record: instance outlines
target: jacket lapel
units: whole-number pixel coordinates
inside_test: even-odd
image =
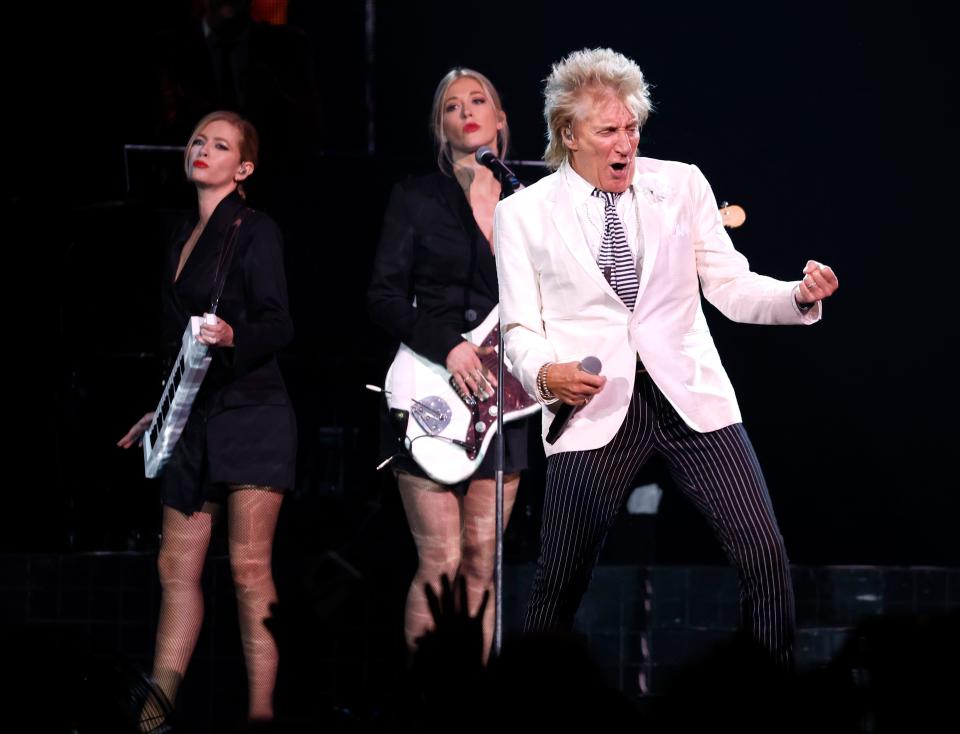
[[[575,205],[571,198],[562,174],[557,174],[554,200],[551,215],[560,236],[570,253],[582,268],[589,280],[604,291],[622,307],[626,308],[617,294],[603,276],[583,235],[582,228],[576,216]]]
[[[659,181],[654,174],[641,172],[643,159],[638,157],[634,177],[634,189],[640,226],[643,234],[643,254],[638,292],[635,307],[640,301],[650,280],[656,258],[659,252],[661,233],[661,211],[663,195]]]
[[[209,287],[212,297],[215,284],[216,267],[225,238],[237,215],[245,206],[243,200],[235,190],[218,204],[193,250],[188,257],[178,278],[173,284],[173,291],[178,303],[182,306],[179,290],[188,280],[200,277],[209,278]],[[184,231],[183,244],[196,223],[198,217],[193,217]],[[175,273],[183,247],[182,243],[175,251],[173,265]]]
[[[472,210],[458,182],[454,178],[447,176],[441,176],[440,183],[441,194],[447,206],[457,217],[472,247],[476,249],[476,256],[477,270],[487,289],[496,301],[498,292],[495,261],[488,241],[481,231],[475,220]]]

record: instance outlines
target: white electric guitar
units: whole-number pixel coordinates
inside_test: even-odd
[[[478,468],[495,435],[497,412],[495,392],[481,400],[473,396],[461,397],[450,374],[444,367],[421,356],[402,343],[388,371],[385,383],[386,401],[391,409],[407,412],[405,445],[412,457],[430,478],[442,484],[454,484],[470,477]],[[504,405],[504,424],[541,411],[540,406],[508,371],[510,366],[507,361],[503,381]],[[478,327],[462,336],[479,347],[497,347],[499,338],[498,308],[495,307]],[[497,356],[496,351],[479,359],[494,376],[497,372]]]

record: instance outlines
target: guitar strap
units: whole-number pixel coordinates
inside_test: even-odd
[[[219,303],[232,262],[240,227],[248,209],[243,207],[238,213],[234,220],[229,231],[224,237],[221,243],[214,279],[213,292],[211,298],[211,303],[208,313],[216,314]]]

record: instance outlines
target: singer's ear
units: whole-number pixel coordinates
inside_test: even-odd
[[[497,128],[499,130],[503,128],[506,123],[507,116],[505,112],[501,110],[498,115],[498,119]]]
[[[249,161],[243,161],[239,167],[234,179],[237,181],[241,181],[250,176],[254,169],[254,164]]]
[[[571,125],[567,125],[561,129],[561,133],[564,145],[570,150],[575,151],[578,149],[573,134]]]

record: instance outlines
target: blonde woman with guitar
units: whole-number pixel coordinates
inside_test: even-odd
[[[418,556],[418,569],[407,594],[404,635],[410,650],[433,623],[424,590],[425,583],[439,589],[441,575],[465,577],[472,615],[477,613],[486,592],[492,592],[495,539],[494,451],[486,451],[493,433],[496,354],[494,350],[498,288],[491,240],[494,208],[505,193],[497,176],[477,161],[476,152],[486,145],[503,157],[510,133],[497,91],[482,73],[458,67],[443,77],[435,92],[431,128],[439,149],[439,172],[398,183],[389,201],[368,295],[370,318],[403,344],[388,377],[388,402],[407,422],[399,426],[406,449],[391,461]],[[526,423],[510,410],[537,408],[511,376],[505,412],[504,519],[508,519],[518,488],[520,470],[526,466]],[[494,605],[488,604],[483,617],[485,656],[492,642]],[[397,445],[396,435],[384,414],[385,446]]]

